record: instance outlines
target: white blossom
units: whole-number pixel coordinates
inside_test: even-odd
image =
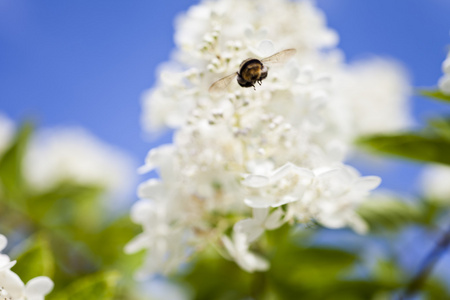
[[[342,101],[346,102],[348,108],[352,115],[350,118],[354,136],[368,134],[392,132],[404,129],[412,124],[407,101],[412,92],[409,83],[409,79],[405,70],[396,62],[375,57],[369,60],[364,60],[353,63],[346,68],[346,72],[337,78],[340,86],[339,92],[341,93]]]
[[[267,260],[260,256],[248,250],[249,246],[247,238],[244,234],[238,232],[234,232],[232,240],[226,236],[222,237],[222,241],[225,247],[230,255],[236,262],[241,268],[249,272],[260,271],[264,271],[269,268],[269,264]]]
[[[25,178],[32,188],[42,191],[47,190],[67,181],[82,185],[100,186],[116,194],[123,194],[131,187],[133,175],[133,164],[130,158],[118,149],[104,143],[82,128],[60,128],[46,129],[39,132],[33,137],[24,159],[23,169]]]
[[[450,181],[450,167],[443,165],[439,165],[430,165],[425,168],[422,173],[421,179],[421,186],[423,190],[424,195],[428,197],[432,201],[447,205],[450,204],[450,185],[448,184]]]
[[[248,243],[251,243],[255,241],[262,235],[265,230],[272,230],[277,228],[281,226],[284,222],[283,218],[284,213],[282,209],[278,208],[269,214],[269,208],[253,208],[253,218],[242,220],[238,222],[234,225],[234,232],[244,234]]]
[[[50,293],[54,285],[52,280],[45,276],[36,277],[32,279],[25,285],[18,275],[9,269],[14,265],[16,261],[9,262],[9,257],[4,254],[0,254],[0,299],[15,300],[43,300],[48,293]],[[7,240],[6,237],[0,234],[0,251],[6,247]]]
[[[438,83],[439,89],[445,94],[450,95],[450,51],[447,55],[446,59],[443,61],[442,66],[442,70],[444,74],[439,80]]]
[[[311,203],[309,210],[315,215],[315,219],[323,225],[330,228],[339,228],[349,226],[359,233],[365,233],[368,229],[365,223],[356,212],[356,209],[361,202],[365,200],[371,190],[375,189],[381,183],[381,179],[376,176],[366,176],[362,177],[357,170],[349,166],[343,166],[330,170],[315,170],[317,175],[312,188],[308,190],[308,194],[302,199],[307,203]],[[300,213],[304,218],[304,212]]]
[[[176,48],[170,62],[162,66],[157,84],[144,95],[142,120],[145,130],[152,131],[167,127],[174,130],[173,143],[150,150],[141,172],[157,171],[160,179],[151,179],[141,184],[138,190],[139,200],[132,210],[133,221],[142,225],[144,231],[127,245],[126,252],[148,249],[147,260],[139,275],[173,271],[193,253],[213,244],[221,253],[224,248],[241,267],[249,272],[268,269],[268,262],[249,250],[267,230],[272,230],[284,224],[307,223],[315,221],[329,228],[351,227],[362,234],[368,228],[355,210],[380,181],[377,176],[363,176],[343,162],[351,149],[353,139],[361,134],[392,130],[404,127],[409,120],[405,107],[409,86],[404,72],[393,62],[378,59],[350,66],[345,63],[341,51],[336,48],[338,35],[326,26],[324,15],[310,1],[292,2],[285,0],[252,1],[248,0],[202,1],[177,19],[175,36]],[[260,59],[288,48],[296,48],[297,54],[285,65],[269,67],[268,77],[253,89],[242,88],[234,81],[221,93],[208,93],[211,84],[222,77],[235,73],[244,59],[254,57]]]
[[[303,193],[310,184],[314,175],[312,171],[305,168],[300,168],[291,163],[288,163],[270,173],[270,175],[266,176],[255,173],[248,176],[242,181],[242,185],[248,187],[249,191],[244,201],[249,206],[255,208],[266,208],[270,206],[275,207],[300,200],[303,196]]]
[[[2,254],[0,253],[0,271],[8,269],[15,265],[16,261],[10,261],[10,257],[5,254]],[[6,248],[7,244],[7,240],[5,236],[1,234],[0,235],[0,252],[2,251]]]

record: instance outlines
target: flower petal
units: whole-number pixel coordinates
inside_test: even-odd
[[[0,253],[0,271],[3,270],[12,268],[16,263],[18,261],[14,260],[15,261],[10,261],[10,258],[6,255],[1,255]]]
[[[155,169],[156,168],[160,167],[167,158],[169,156],[174,152],[174,148],[173,145],[168,144],[170,145],[162,145],[157,148],[150,150],[146,158],[145,165],[139,168],[138,171],[139,174],[143,174],[151,171]]]
[[[381,178],[377,176],[366,176],[357,180],[357,181],[355,184],[355,188],[362,191],[369,191],[374,189],[379,186],[381,182]]]
[[[265,228],[269,230],[272,230],[277,228],[281,226],[284,222],[284,220],[282,219],[284,212],[281,208],[277,209],[273,212],[270,215],[267,219],[265,223]]]
[[[5,248],[7,244],[7,239],[4,235],[0,234],[0,253],[4,248],[5,250]]]
[[[248,206],[252,207],[253,208],[266,208],[277,204],[276,200],[273,199],[273,197],[253,196],[249,196],[244,199],[244,203]]]
[[[29,281],[28,282],[25,287],[25,295],[27,299],[28,300],[39,300],[44,299],[44,296],[51,292],[54,286],[54,285],[53,281],[49,278],[45,276],[41,276],[33,278]]]
[[[293,173],[298,175],[302,177],[310,178],[314,178],[314,173],[308,169],[304,168],[301,168],[297,166],[292,163],[288,162],[273,172],[271,178],[270,178],[272,182],[275,182],[283,178],[288,175],[292,174]]]
[[[253,219],[258,220],[261,225],[266,218],[268,216],[269,210],[268,208],[254,208],[253,211]]]
[[[244,234],[246,238],[246,243],[251,243],[258,239],[264,231],[262,224],[253,219],[246,219],[238,222],[234,225],[234,231],[239,234],[240,233]]]
[[[249,175],[242,181],[242,185],[253,188],[258,188],[266,186],[270,183],[269,178],[265,176],[259,175]]]
[[[148,239],[147,235],[143,234],[140,234],[134,238],[124,246],[124,252],[128,254],[132,254],[137,252],[147,247],[148,243]]]
[[[163,185],[161,181],[157,179],[151,179],[141,183],[138,187],[138,194],[139,198],[152,199],[156,200],[160,199],[160,198],[163,193]]]
[[[133,206],[132,206],[130,215],[133,222],[138,224],[142,224],[148,221],[149,215],[150,217],[155,209],[154,203],[149,200],[145,199],[137,201]]]
[[[262,257],[251,252],[246,252],[245,255],[236,261],[243,269],[251,273],[255,271],[263,271],[267,270],[270,266],[269,262],[265,259]]]
[[[1,286],[5,288],[5,289],[8,293],[13,299],[20,298],[22,295],[24,288],[24,284],[18,275],[8,269],[4,270],[0,270],[0,280]]]
[[[236,257],[236,250],[235,246],[228,236],[222,236],[221,240],[225,247],[231,257]]]

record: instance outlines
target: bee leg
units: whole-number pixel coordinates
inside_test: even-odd
[[[262,81],[260,80],[258,80],[257,83],[261,86],[262,85]]]
[[[256,89],[256,88],[254,84],[252,85],[254,89],[255,91]]]

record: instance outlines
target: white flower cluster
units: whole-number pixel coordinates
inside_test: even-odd
[[[9,269],[15,265],[16,261],[10,261],[10,258],[6,255],[0,253],[0,300],[43,300],[48,293],[53,289],[53,283],[51,279],[45,276],[36,277],[32,279],[25,285],[17,274]],[[7,246],[7,240],[4,235],[0,234],[0,252]]]
[[[46,191],[58,185],[67,181],[82,185],[93,185],[101,187],[115,195],[123,196],[131,190],[134,182],[135,164],[127,154],[116,148],[103,142],[81,127],[57,127],[48,129],[39,130],[31,139],[23,160],[23,175],[31,188],[38,191]],[[0,112],[0,157],[11,145],[16,129],[14,122]]]
[[[438,83],[439,89],[445,94],[450,95],[450,51],[447,55],[447,57],[442,64],[442,70],[444,74],[439,80]]]
[[[133,185],[129,178],[133,178],[133,164],[128,156],[111,146],[104,143],[82,128],[71,127],[40,130],[32,139],[24,159],[23,168],[23,173],[27,181],[34,190],[44,191],[53,188],[59,184],[68,181],[83,185],[94,185],[102,187],[115,194],[124,194]]]
[[[434,164],[426,166],[424,170],[421,177],[421,185],[424,193],[430,200],[441,204],[448,205],[450,204],[450,185],[448,184],[450,181],[450,167],[443,165]]]
[[[147,259],[139,275],[173,271],[193,253],[211,244],[249,272],[268,269],[269,263],[252,249],[265,230],[273,230],[284,224],[317,222],[329,228],[351,227],[360,233],[366,231],[366,224],[354,211],[371,190],[379,186],[380,178],[373,176],[363,177],[353,168],[342,163],[353,140],[358,134],[402,127],[407,118],[402,106],[410,89],[400,70],[388,62],[368,63],[369,68],[357,67],[349,68],[342,61],[340,51],[332,48],[337,44],[337,34],[326,27],[323,14],[309,1],[293,2],[282,0],[255,1],[249,0],[202,1],[177,20],[175,39],[177,47],[172,63],[163,66],[158,85],[145,95],[143,122],[148,131],[166,127],[175,129],[172,143],[151,150],[141,171],[157,170],[161,178],[148,180],[140,185],[138,192],[140,199],[130,211],[133,221],[143,226],[143,232],[128,244],[125,250],[130,253],[148,248]],[[248,57],[262,58],[287,48],[296,48],[297,54],[283,66],[269,68],[268,76],[256,89],[239,87],[235,81],[221,94],[208,93],[209,86],[220,78],[238,71],[241,62]],[[374,116],[387,112],[390,117],[386,120]],[[368,109],[361,102],[370,102]]]

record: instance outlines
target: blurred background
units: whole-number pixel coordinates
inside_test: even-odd
[[[120,190],[129,203],[121,206],[123,215],[128,215],[129,204],[136,199],[135,192],[138,181],[134,169],[142,164],[148,151],[159,144],[170,142],[170,132],[152,137],[144,134],[140,126],[141,94],[154,85],[159,64],[168,60],[173,49],[174,21],[177,15],[198,2],[190,0],[171,0],[160,2],[139,0],[127,1],[112,1],[0,0],[0,112],[18,124],[30,119],[39,128],[67,126],[80,127],[108,145],[110,154],[100,168],[107,169],[108,159],[119,159],[113,152],[130,162],[123,174],[131,178]],[[324,11],[329,26],[337,31],[340,37],[339,47],[344,53],[348,62],[373,55],[395,59],[408,70],[413,87],[434,87],[442,74],[441,65],[447,54],[450,41],[450,2],[446,0],[385,0],[371,1],[349,0],[318,0],[316,5]],[[383,178],[382,188],[413,195],[420,191],[419,182],[422,166],[417,163],[386,159],[383,164],[367,164],[357,160],[352,162],[364,175],[377,175]],[[412,96],[411,109],[417,126],[423,125],[429,117],[449,114],[450,108],[439,102],[428,100],[420,96]],[[436,237],[416,228],[403,234],[402,246],[414,245],[426,235],[427,241],[413,253],[400,259],[403,264],[415,266]],[[117,252],[140,229],[128,227],[118,243]],[[85,232],[74,232],[74,237],[83,236],[96,225],[99,230],[115,230],[125,227],[119,223],[112,229],[106,229],[100,224],[85,224]],[[121,260],[127,263],[119,254],[112,254],[104,263],[109,267]],[[87,212],[81,208],[78,215],[73,216],[73,225],[81,221]],[[85,273],[94,268],[88,259],[86,264],[80,267]],[[54,192],[73,197],[77,196],[59,188]],[[319,234],[318,243],[337,243],[341,241],[329,241],[329,234],[322,242]],[[92,236],[92,248],[99,247],[99,242]],[[105,185],[117,186],[114,180],[124,180],[112,178]],[[97,144],[89,138],[81,137],[86,143]],[[21,239],[20,229],[15,235],[16,242]],[[74,139],[81,135],[79,131],[72,134]],[[99,257],[107,257],[108,253],[99,252]],[[97,193],[94,189],[82,193]],[[39,161],[39,151],[34,158]],[[345,234],[337,237],[345,240]],[[45,190],[39,197],[47,195]],[[93,161],[100,161],[94,156]]]
[[[170,0],[159,4],[152,1],[62,1],[0,0],[0,95],[1,111],[16,122],[31,118],[41,126],[70,125],[82,126],[106,142],[122,148],[140,165],[150,147],[170,140],[170,134],[151,139],[143,136],[140,126],[140,98],[143,91],[153,86],[158,65],[168,60],[173,47],[173,24],[176,16],[198,1],[186,0]],[[392,1],[320,0],[316,3],[325,13],[330,27],[336,29],[340,37],[339,45],[349,62],[368,55],[377,55],[396,59],[408,70],[415,87],[434,86],[442,73],[441,64],[445,57],[450,39],[450,2],[445,0],[414,1],[404,0]],[[413,191],[420,167],[413,163],[393,162],[386,168],[372,170],[359,166],[363,173],[375,172],[383,178],[382,187],[398,190]],[[418,123],[444,109],[443,105],[413,96],[411,103],[413,114]]]

